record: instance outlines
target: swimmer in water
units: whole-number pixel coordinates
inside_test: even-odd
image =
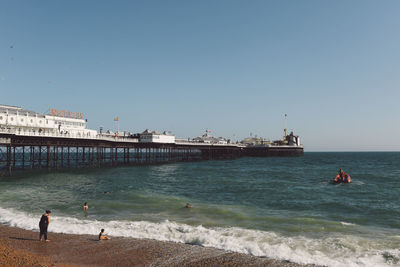
[[[191,208],[191,205],[188,203],[186,203],[185,208]]]
[[[88,205],[86,201],[83,206],[83,210],[86,211],[88,210]]]

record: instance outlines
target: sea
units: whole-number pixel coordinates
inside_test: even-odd
[[[400,152],[362,152],[332,153],[306,152],[302,157],[243,158],[232,160],[223,160],[188,162],[155,165],[92,169],[22,172],[16,173],[11,177],[0,177],[0,223],[25,229],[37,231],[40,217],[47,208],[53,212],[49,232],[97,235],[102,227],[109,236],[145,238],[191,244],[306,264],[315,264],[327,266],[400,266]],[[340,168],[352,176],[352,183],[333,185],[329,183],[336,175]],[[82,208],[85,201],[89,207],[86,213]],[[187,202],[192,208],[184,208]]]

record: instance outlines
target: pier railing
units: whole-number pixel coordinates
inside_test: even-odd
[[[98,134],[94,136],[80,134],[76,134],[57,132],[52,132],[44,131],[40,132],[38,131],[19,131],[15,129],[10,129],[0,128],[0,133],[7,134],[11,134],[19,136],[36,137],[49,137],[60,138],[83,139],[94,140],[94,139],[107,141],[114,142],[120,142],[137,143],[140,141],[136,138],[132,138],[127,136],[112,136],[104,134]],[[226,144],[228,143],[207,143],[187,141],[181,141],[179,140],[174,143],[180,145],[203,146],[209,146],[232,147],[247,147],[242,144],[232,143]]]
[[[36,137],[52,137],[57,138],[86,139],[92,140],[94,139],[110,141],[119,142],[123,142],[136,143],[139,141],[136,139],[132,138],[123,136],[119,137],[119,136],[116,137],[107,135],[99,134],[93,136],[89,135],[79,134],[80,133],[75,134],[69,133],[56,132],[40,131],[42,132],[36,131],[21,131],[14,129],[12,129],[0,128],[0,134],[10,134],[19,136]]]

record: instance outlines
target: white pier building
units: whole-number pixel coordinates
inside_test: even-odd
[[[140,139],[138,140],[142,143],[175,143],[175,136],[170,134],[167,132],[160,133],[155,131],[151,131],[147,129],[145,131],[140,134]]]
[[[49,110],[49,114],[44,114],[22,109],[21,107],[4,105],[0,105],[0,132],[14,134],[18,135],[37,136],[65,137],[68,138],[97,138],[97,130],[86,129],[86,121],[83,117],[82,113],[51,109]]]

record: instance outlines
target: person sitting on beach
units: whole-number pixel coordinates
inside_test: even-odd
[[[88,210],[88,205],[86,201],[83,206],[83,210],[86,211]]]
[[[109,240],[110,238],[108,236],[104,235],[104,229],[101,229],[101,232],[99,234],[99,240]]]
[[[334,182],[338,182],[349,183],[351,182],[351,177],[341,169],[340,169],[338,173],[338,174],[334,180]]]
[[[185,208],[191,208],[191,205],[188,203],[186,203]]]
[[[51,241],[47,239],[47,232],[48,226],[50,222],[50,217],[51,211],[46,209],[45,214],[42,215],[42,216],[39,223],[40,233],[39,241],[42,241],[42,237],[44,236],[44,240],[47,241]]]

